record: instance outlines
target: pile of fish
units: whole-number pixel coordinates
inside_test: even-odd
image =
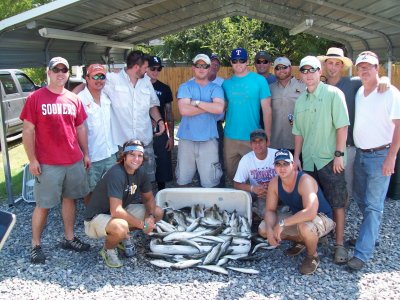
[[[156,232],[152,233],[152,239],[150,243],[150,252],[145,255],[151,258],[150,263],[161,268],[167,268],[182,269],[192,267],[204,269],[223,274],[228,275],[227,269],[239,272],[251,274],[259,274],[258,270],[247,268],[240,268],[228,266],[229,261],[234,260],[248,260],[255,259],[254,253],[257,249],[262,248],[270,249],[274,248],[269,245],[267,241],[259,237],[252,236],[251,227],[246,217],[238,215],[236,211],[229,213],[225,210],[221,212],[217,205],[207,208],[195,204],[194,206],[175,210],[171,208],[165,208],[164,219],[156,223]],[[252,240],[259,243],[252,249]]]

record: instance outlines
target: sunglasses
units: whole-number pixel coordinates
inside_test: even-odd
[[[161,72],[161,71],[163,67],[149,67],[149,70],[152,71],[156,71]]]
[[[278,162],[274,164],[276,167],[287,167],[291,164],[289,162],[285,161],[281,162],[282,163]]]
[[[195,64],[193,65],[195,68],[202,69],[207,69],[211,66],[210,65],[206,64]]]
[[[247,62],[247,60],[245,59],[233,59],[231,60],[232,64],[237,64],[238,63],[243,64]]]
[[[276,66],[275,69],[276,71],[285,70],[289,68],[289,66]]]
[[[103,74],[97,74],[91,77],[93,78],[91,79],[96,80],[105,80],[106,78],[107,77]]]
[[[267,64],[270,62],[267,60],[258,60],[257,59],[256,64]]]
[[[59,72],[64,73],[68,73],[69,69],[65,67],[66,68],[59,68],[55,67],[51,69],[53,71],[51,72],[57,73],[61,73]]]
[[[302,74],[313,73],[317,72],[319,69],[320,68],[311,68],[307,69],[300,69],[300,71]]]

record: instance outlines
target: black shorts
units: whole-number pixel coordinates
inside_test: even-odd
[[[325,197],[333,209],[346,207],[348,200],[348,193],[346,188],[345,173],[343,170],[341,173],[333,173],[333,160],[318,171],[314,166],[314,172],[306,172],[309,174],[315,179],[316,179],[322,190]]]
[[[172,161],[172,152],[167,150],[165,147],[169,138],[165,132],[160,136],[153,136],[153,147],[155,155],[156,167],[156,172],[155,176],[157,182],[167,182],[173,180]]]

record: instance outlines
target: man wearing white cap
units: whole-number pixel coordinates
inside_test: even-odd
[[[301,78],[307,86],[307,91],[300,96],[295,105],[294,122],[292,132],[295,136],[295,147],[294,162],[301,170],[301,165],[299,157],[302,152],[303,169],[313,175],[321,186],[326,197],[333,209],[336,226],[336,240],[334,262],[339,264],[347,262],[348,256],[344,243],[345,209],[348,197],[344,175],[346,142],[349,119],[344,94],[337,88],[320,82],[321,70],[321,63],[315,56],[307,56],[300,61]]]
[[[357,148],[354,166],[354,179],[353,196],[362,213],[363,217],[355,247],[354,256],[349,260],[348,265],[351,269],[356,270],[363,268],[366,262],[372,258],[379,232],[383,209],[390,178],[394,171],[396,158],[400,145],[400,93],[396,87],[392,86],[386,92],[377,94],[378,80],[379,60],[376,54],[370,51],[363,51],[356,60],[357,71],[363,85],[357,92],[354,131],[354,141]]]
[[[198,54],[193,60],[192,68],[194,75],[194,80],[190,80],[180,85],[177,95],[179,111],[182,117],[177,136],[179,140],[176,172],[177,184],[182,186],[190,184],[197,170],[199,174],[202,187],[214,187],[219,184],[220,178],[222,174],[221,166],[218,156],[218,145],[217,116],[224,111],[224,94],[222,88],[218,85],[209,81],[208,78],[211,62],[209,57],[204,54]]]
[[[84,90],[78,94],[84,106],[85,111],[88,116],[86,122],[88,134],[88,141],[89,155],[92,165],[88,172],[88,179],[90,191],[92,192],[97,183],[108,169],[114,165],[116,160],[115,154],[118,150],[118,146],[113,143],[111,131],[111,101],[108,96],[104,93],[103,89],[106,81],[106,70],[104,66],[100,64],[92,64],[88,66],[86,73],[86,86]],[[84,198],[85,205],[89,203],[91,193]]]
[[[272,113],[272,131],[270,144],[272,148],[279,149],[288,149],[292,151],[294,150],[294,138],[292,134],[293,115],[295,103],[301,93],[305,91],[306,87],[304,83],[293,76],[292,75],[292,69],[290,60],[285,57],[279,57],[274,61],[275,75],[278,81],[270,84]]]
[[[353,132],[355,109],[355,96],[362,83],[359,77],[342,76],[342,72],[352,67],[353,63],[350,59],[344,56],[344,51],[340,48],[332,47],[327,50],[326,55],[317,57],[320,61],[324,63],[326,78],[326,83],[337,87],[344,93],[348,110],[350,123],[348,133],[346,144],[347,156],[345,175],[349,197],[352,198],[353,180],[354,176],[353,167],[356,150],[354,145]],[[381,83],[378,90],[381,92],[385,92],[390,84],[390,80],[386,77],[382,77],[380,81]]]

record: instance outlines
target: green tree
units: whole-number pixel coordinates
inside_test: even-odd
[[[54,0],[1,0],[0,3],[0,20],[13,16],[20,13],[31,9],[36,7],[53,1]]]

